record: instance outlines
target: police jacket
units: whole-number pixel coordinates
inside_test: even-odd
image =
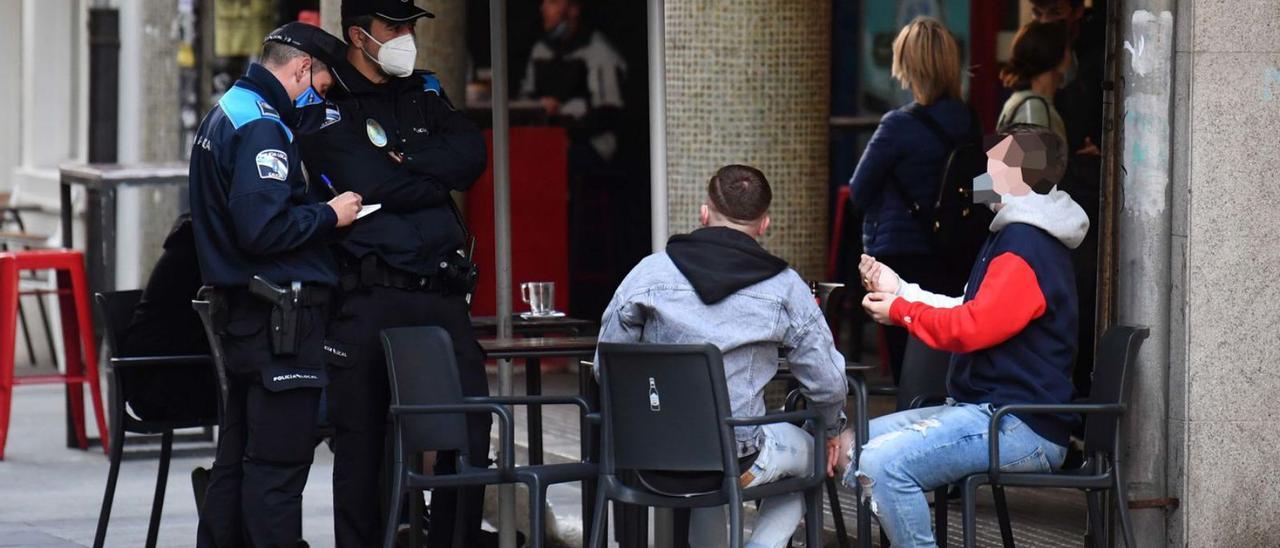
[[[325,239],[335,230],[337,215],[326,203],[318,203],[308,194],[299,164],[300,159],[291,129],[286,123],[294,114],[293,105],[279,81],[261,65],[252,64],[246,75],[224,94],[199,127],[190,159],[189,192],[195,243],[204,284],[223,287],[246,286],[255,274],[277,283],[297,281],[337,285],[336,266]]]
[[[427,277],[436,273],[441,258],[463,247],[467,233],[455,210],[448,191],[467,191],[487,166],[486,144],[478,128],[448,101],[435,74],[424,70],[380,84],[373,84],[347,63],[340,63],[335,69],[341,82],[334,85],[327,97],[337,108],[329,112],[323,129],[301,140],[306,167],[313,182],[326,177],[339,192],[351,190],[361,195],[365,204],[381,204],[382,209],[357,221],[340,241],[341,255],[353,260],[375,253],[387,266]],[[329,191],[313,184],[312,192]]]

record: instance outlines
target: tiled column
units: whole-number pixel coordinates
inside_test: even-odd
[[[761,169],[773,186],[772,226],[763,243],[772,252],[784,258],[806,278],[820,276],[825,259],[827,240],[829,82],[830,78],[830,0],[667,0],[665,4],[668,166],[668,216],[671,235],[695,229],[708,178],[722,165],[741,162]]]

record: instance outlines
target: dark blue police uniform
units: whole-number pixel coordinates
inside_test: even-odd
[[[192,150],[189,185],[194,234],[202,277],[215,303],[215,320],[228,371],[228,394],[220,427],[218,450],[202,511],[198,539],[198,546],[294,546],[301,537],[301,496],[313,454],[320,392],[326,381],[322,347],[327,318],[327,302],[338,277],[328,242],[338,219],[331,207],[309,196],[302,174],[294,132],[286,120],[294,120],[295,108],[283,86],[267,69],[255,63],[202,121]],[[305,283],[298,322],[300,343],[294,355],[275,355],[270,340],[272,305],[245,289],[256,274],[282,287],[295,282]]]
[[[486,167],[487,149],[479,129],[450,104],[434,74],[422,71],[378,85],[370,82],[352,67],[341,63],[335,70],[346,89],[335,88],[328,98],[337,106],[321,131],[300,140],[306,166],[313,181],[325,176],[339,191],[359,192],[365,204],[381,204],[383,209],[360,220],[342,238],[337,251],[342,281],[338,309],[325,342],[329,360],[328,417],[335,429],[334,494],[336,539],[339,547],[375,546],[381,542],[383,500],[379,493],[389,395],[384,356],[378,338],[380,330],[393,327],[431,325],[444,327],[452,337],[465,395],[487,395],[482,353],[472,331],[465,293],[469,290],[456,274],[470,266],[459,255],[468,234],[449,196],[449,191],[467,191]],[[432,495],[432,516],[428,542],[432,546],[449,546],[455,522],[456,494],[439,488]],[[468,416],[471,465],[488,466],[489,415]],[[483,487],[467,491],[464,522],[467,536],[477,534],[482,517]],[[437,460],[437,473],[451,473],[457,459],[442,454]],[[463,546],[477,546],[475,538],[464,537]]]

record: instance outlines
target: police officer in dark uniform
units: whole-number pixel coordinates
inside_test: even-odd
[[[342,85],[329,97],[337,106],[322,130],[300,142],[310,178],[331,181],[336,193],[349,189],[362,195],[367,205],[380,204],[381,209],[364,218],[342,238],[338,252],[341,276],[340,309],[330,327],[326,343],[329,361],[328,416],[335,430],[333,487],[337,546],[364,547],[379,545],[384,522],[379,508],[387,506],[379,491],[389,397],[386,367],[378,335],[382,329],[401,326],[439,325],[451,334],[464,394],[487,395],[482,352],[473,335],[466,296],[473,288],[476,273],[469,259],[468,233],[448,193],[469,189],[486,167],[487,152],[483,137],[475,125],[453,107],[433,72],[414,70],[416,47],[413,31],[417,19],[434,16],[411,3],[397,0],[346,0],[341,4],[347,63],[335,67]],[[433,494],[429,546],[450,546],[457,510],[457,493],[438,488]],[[484,545],[478,538],[484,490],[467,489],[463,519],[462,546]],[[471,465],[488,466],[489,415],[468,416]],[[437,473],[450,473],[456,457],[444,454],[437,456]],[[419,516],[410,517],[411,526],[418,526]]]
[[[301,497],[313,455],[316,419],[322,386],[326,383],[322,346],[332,290],[339,280],[328,242],[337,228],[352,224],[360,208],[361,198],[352,192],[319,204],[306,192],[295,136],[320,128],[326,111],[322,97],[333,81],[327,68],[340,61],[344,47],[338,39],[313,26],[292,23],[274,31],[265,40],[260,64],[254,63],[202,121],[192,150],[189,186],[196,251],[213,322],[223,347],[227,374],[227,391],[217,452],[199,525],[197,546],[295,547],[301,536]]]

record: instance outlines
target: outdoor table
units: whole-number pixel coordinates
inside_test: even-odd
[[[540,337],[551,334],[581,335],[585,332],[592,330],[596,324],[592,321],[565,316],[548,318],[526,318],[518,314],[512,314],[512,326],[514,335]],[[478,332],[488,335],[496,335],[497,327],[497,316],[473,316],[472,321],[472,327]]]
[[[491,338],[478,340],[488,359],[524,360],[526,372],[526,394],[531,395],[541,395],[541,360],[545,358],[593,358],[598,340],[595,336],[578,336],[574,337]],[[540,465],[544,463],[542,432],[542,413],[539,406],[529,406],[528,415],[529,461],[531,465]],[[592,374],[589,368],[579,368],[579,391],[584,397],[592,391]],[[580,436],[583,441],[583,455],[586,455],[585,436]],[[587,428],[585,420],[580,420],[581,428]]]
[[[60,166],[60,209],[61,247],[68,249],[75,248],[72,203],[72,186],[79,185],[86,189],[87,204],[85,253],[86,270],[90,293],[116,290],[117,213],[116,200],[118,190],[125,187],[170,185],[186,187],[188,166],[184,163],[130,165],[112,164],[69,164]],[[69,420],[66,429],[67,447],[75,447],[75,433]],[[95,340],[100,340],[100,332],[95,326]],[[66,406],[70,408],[70,389],[68,389]]]
[[[18,225],[20,230],[26,230],[21,218],[21,213],[36,212],[42,210],[41,206],[34,204],[0,204],[0,213],[11,216]]]
[[[542,358],[556,358],[563,357],[593,360],[598,340],[596,336],[577,336],[573,337],[496,338],[479,339],[479,343],[486,353],[488,359],[524,360],[526,373],[526,395],[541,395],[541,373],[540,366]],[[544,463],[542,431],[542,411],[540,406],[528,406],[528,432],[529,464],[540,465]],[[580,365],[578,375],[579,392],[594,408],[596,395],[592,368]],[[594,482],[584,482],[582,493],[583,530],[588,532],[592,521],[594,497]],[[589,424],[585,416],[579,419],[580,429],[580,455],[586,461],[593,453],[593,448],[587,445]]]
[[[86,189],[87,199],[86,240],[84,244],[90,289],[94,292],[115,290],[117,231],[117,192],[124,187],[144,187],[175,186],[185,188],[187,183],[188,166],[184,163],[130,165],[112,164],[68,164],[60,167],[60,204],[62,247],[70,249],[74,248],[73,215],[71,193],[72,186],[82,186]],[[178,215],[179,211],[172,211],[165,214]],[[171,222],[172,218],[164,218],[165,223]]]
[[[33,212],[41,210],[41,206],[34,204],[20,204],[16,205],[12,204],[0,205],[0,211],[8,213],[14,213]]]

